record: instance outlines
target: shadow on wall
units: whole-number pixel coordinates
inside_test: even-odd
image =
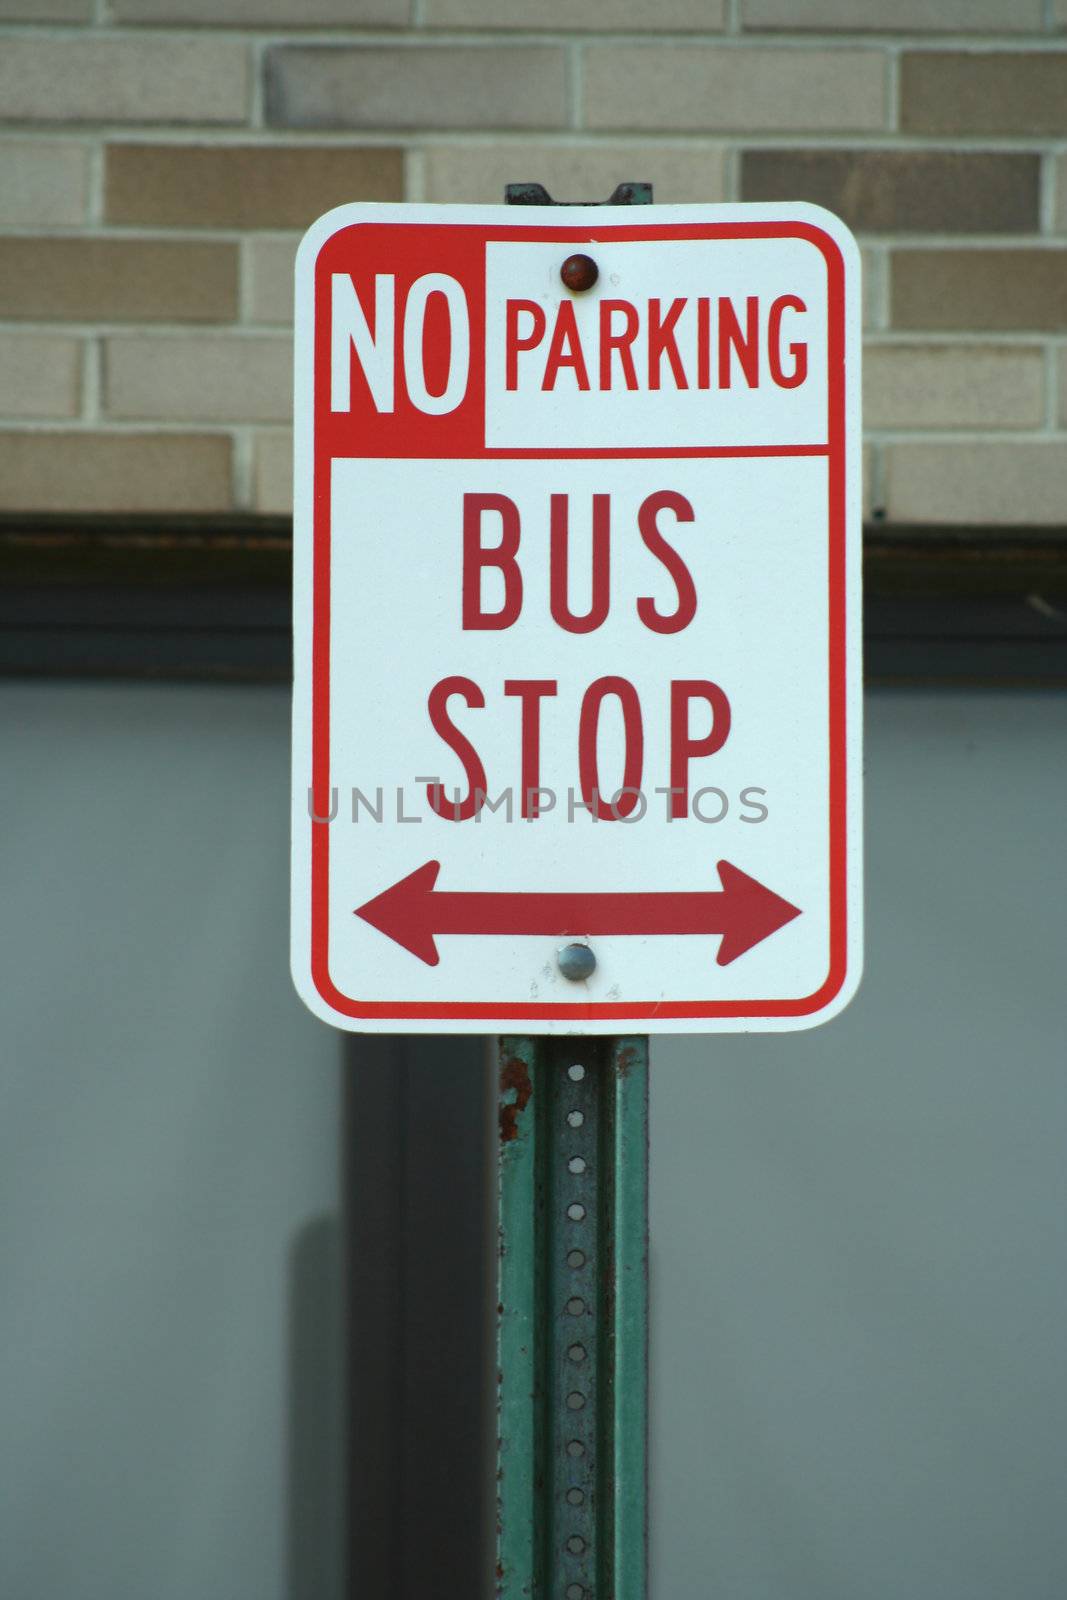
[[[296,1233],[289,1251],[288,1368],[286,1600],[342,1600],[344,1396],[343,1392],[341,1229],[337,1216],[325,1214],[311,1220]]]
[[[344,1040],[343,1240],[338,1261],[328,1221],[308,1232],[296,1257],[292,1371],[291,1600],[320,1600],[341,1592],[357,1600],[481,1599],[489,1584],[492,1414],[490,1344],[489,1080],[484,1039],[354,1038]],[[328,1415],[329,1397],[344,1391],[344,1499],[339,1530],[326,1525],[321,1485],[335,1420]],[[343,1286],[344,1372],[337,1386],[315,1373],[338,1320],[323,1276]],[[335,1590],[320,1549],[327,1545],[331,1552],[345,1550],[346,1578]]]

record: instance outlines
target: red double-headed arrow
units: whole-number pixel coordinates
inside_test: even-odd
[[[435,886],[441,863],[431,860],[356,910],[354,914],[431,966],[440,962],[435,940],[440,935],[542,935],[560,938],[605,935],[722,935],[716,961],[726,966],[802,913],[798,908],[728,862],[718,862],[721,890],[704,892],[624,892],[590,893],[438,891]]]

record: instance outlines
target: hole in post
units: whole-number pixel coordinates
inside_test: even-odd
[[[583,1504],[585,1499],[584,1491],[578,1488],[572,1488],[567,1491],[566,1497],[567,1502],[573,1506],[578,1506]]]
[[[578,1363],[584,1360],[586,1356],[586,1350],[582,1345],[577,1343],[568,1348],[568,1357],[573,1362]]]
[[[573,1535],[566,1540],[566,1547],[569,1553],[576,1555],[580,1555],[584,1552],[586,1547],[584,1539],[577,1535]]]
[[[567,1265],[573,1269],[581,1269],[586,1263],[586,1257],[582,1251],[576,1249],[568,1252],[566,1259]]]
[[[577,1222],[584,1220],[586,1213],[585,1207],[579,1203],[575,1202],[567,1207],[567,1215],[570,1220]]]
[[[586,1168],[586,1162],[584,1158],[575,1156],[569,1159],[568,1164],[568,1171],[572,1174],[579,1175],[585,1172]]]
[[[579,1391],[572,1391],[567,1396],[566,1402],[567,1408],[573,1411],[577,1411],[583,1409],[585,1405],[585,1397]]]
[[[572,1064],[568,1069],[568,1076],[572,1082],[577,1082],[582,1081],[585,1076],[585,1068],[580,1064]]]
[[[566,1304],[566,1310],[569,1314],[574,1316],[581,1315],[585,1310],[585,1302],[579,1297],[571,1297]]]
[[[575,1439],[568,1442],[567,1447],[567,1455],[573,1459],[577,1459],[584,1455],[585,1451],[585,1445],[579,1440]]]
[[[573,1110],[567,1113],[567,1123],[572,1128],[578,1128],[582,1126],[584,1122],[584,1113],[579,1110]]]

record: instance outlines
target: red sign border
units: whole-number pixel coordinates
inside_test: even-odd
[[[548,236],[563,243],[591,244],[609,237],[622,242],[670,239],[804,239],[821,251],[827,266],[828,323],[829,619],[829,706],[830,962],[828,976],[815,992],[799,999],[627,1002],[569,1002],[359,1001],[339,991],[329,973],[329,824],[311,822],[311,977],[319,996],[335,1012],[354,1019],[466,1020],[506,1023],[571,1019],[575,1022],[736,1017],[762,1019],[811,1016],[827,1007],[842,990],[848,973],[847,884],[847,557],[844,261],[837,241],[821,227],[797,220],[777,223],[709,223],[538,227],[445,222],[440,226],[477,230],[497,241],[544,241]],[[330,765],[330,456],[316,428],[313,474],[312,781],[315,795],[328,793]],[[710,456],[823,454],[821,446],[655,451],[656,455]],[[495,457],[634,456],[634,450],[489,451]],[[316,319],[315,360],[329,357],[320,334],[326,319]],[[369,222],[349,224],[345,231],[379,226]]]

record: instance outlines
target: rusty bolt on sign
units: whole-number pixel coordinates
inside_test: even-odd
[[[570,256],[563,262],[560,271],[560,277],[565,286],[575,292],[590,290],[598,280],[599,270],[595,261],[587,255],[578,253]]]

